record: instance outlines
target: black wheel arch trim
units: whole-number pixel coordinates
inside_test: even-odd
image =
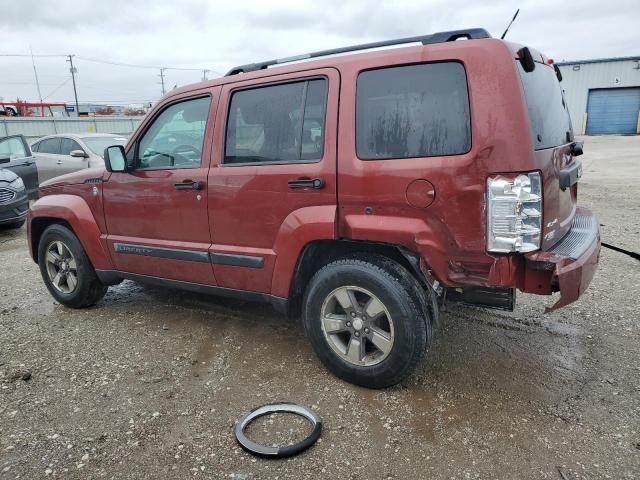
[[[147,256],[170,259],[217,264],[253,268],[262,268],[264,265],[264,257],[259,256],[219,253],[182,249],[151,246],[142,244],[134,244],[117,242],[113,244],[114,251],[117,253]]]

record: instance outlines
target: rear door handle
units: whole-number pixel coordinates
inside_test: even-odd
[[[199,181],[193,181],[187,180],[182,182],[174,184],[176,189],[179,190],[201,190],[203,187],[203,183]]]
[[[320,189],[324,188],[325,184],[324,179],[318,178],[313,179],[300,179],[292,180],[288,181],[288,187],[291,189],[302,189],[307,188]]]
[[[61,165],[63,163],[62,160],[57,160],[56,163],[57,165]]]

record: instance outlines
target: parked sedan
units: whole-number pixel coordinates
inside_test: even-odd
[[[23,181],[20,176],[8,169],[0,168],[0,228],[20,228],[25,222],[29,206],[28,196]]]
[[[24,136],[20,135],[14,135],[0,138],[0,168],[12,171],[21,178],[24,184],[29,198],[34,199],[38,197],[38,174],[35,159]]]
[[[106,147],[118,144],[123,145],[127,142],[127,137],[111,134],[60,134],[43,137],[31,145],[36,161],[40,182],[68,173],[87,168],[104,167],[103,152]]]

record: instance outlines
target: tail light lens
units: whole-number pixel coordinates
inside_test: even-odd
[[[487,250],[491,252],[507,253],[512,252],[530,252],[540,248],[542,224],[542,190],[540,174],[535,172],[511,176],[501,175],[487,178]]]

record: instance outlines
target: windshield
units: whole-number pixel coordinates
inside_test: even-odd
[[[125,145],[127,141],[127,138],[120,136],[116,136],[112,137],[86,137],[82,139],[85,144],[93,153],[103,157],[105,148],[114,145]]]
[[[520,62],[516,62],[520,73],[528,109],[532,134],[535,150],[540,150],[554,147],[568,143],[573,140],[573,132],[570,118],[561,87],[553,67],[539,63],[535,63],[535,69],[531,72],[525,72]]]

